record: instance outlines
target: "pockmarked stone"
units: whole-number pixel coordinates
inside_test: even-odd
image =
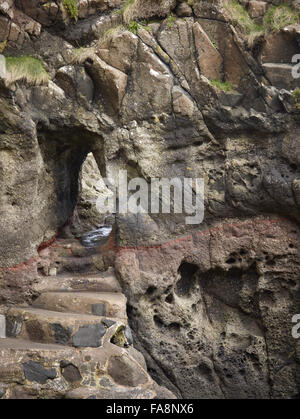
[[[80,327],[78,331],[72,338],[72,345],[75,347],[97,347],[101,346],[101,340],[102,336],[104,336],[106,332],[106,330],[103,324],[91,324],[93,325],[88,325]]]
[[[103,303],[92,304],[92,314],[94,315],[101,316],[105,316],[106,314],[106,305]]]
[[[56,370],[54,368],[48,369],[44,368],[40,363],[32,361],[23,364],[23,368],[25,377],[28,380],[32,382],[34,381],[39,383],[41,384],[45,384],[48,379],[52,379],[56,378],[57,374]]]

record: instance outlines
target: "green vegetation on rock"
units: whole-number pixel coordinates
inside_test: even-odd
[[[136,34],[137,34],[137,32],[141,27],[141,25],[137,22],[135,21],[131,21],[128,25],[128,30],[133,33]]]
[[[134,4],[136,0],[128,0],[119,12],[122,13],[123,19],[126,24],[128,24],[133,20]]]
[[[280,31],[282,28],[291,24],[298,23],[300,22],[299,16],[296,11],[289,6],[283,4],[275,6],[270,6],[264,17],[262,24],[258,25],[254,21],[250,16],[246,9],[236,0],[229,0],[224,6],[228,13],[231,19],[234,26],[239,26],[243,31],[247,35],[252,35],[256,33],[261,33],[273,31]]]
[[[63,3],[68,12],[69,16],[73,19],[77,21],[79,12],[77,2],[77,0],[63,0]]]
[[[264,17],[262,24],[256,24],[247,11],[237,0],[230,0],[224,4],[224,6],[231,20],[233,25],[239,27],[246,37],[250,47],[254,45],[255,41],[261,36],[269,32],[279,31],[284,27],[295,23],[299,23],[300,19],[296,11],[289,6],[282,4],[275,6],[270,6]]]
[[[71,61],[71,63],[75,63],[80,64],[84,62],[89,58],[93,56],[96,52],[96,49],[93,47],[82,47],[75,49],[72,51],[73,55]]]
[[[263,29],[262,25],[258,25],[253,21],[245,8],[236,0],[229,0],[224,6],[228,13],[231,19],[234,26],[240,26],[245,34],[249,35],[252,33],[262,31]]]
[[[6,80],[10,83],[12,83],[19,80],[23,80],[31,84],[36,85],[45,83],[49,81],[49,76],[47,72],[44,67],[43,63],[39,59],[28,56],[22,56],[16,57],[6,56]]]
[[[264,18],[264,26],[266,30],[273,31],[280,31],[284,27],[292,24],[299,23],[299,16],[296,11],[295,11],[290,7],[286,5],[281,5],[277,6],[271,6],[268,10]]]
[[[0,54],[3,52],[6,47],[7,43],[7,40],[6,40],[0,43]]]
[[[167,22],[167,26],[170,28],[173,27],[173,26],[175,23],[177,19],[177,16],[172,13],[167,17],[166,22]]]
[[[233,90],[231,83],[228,81],[223,82],[219,79],[215,79],[217,80],[212,80],[210,81],[211,85],[212,85],[223,91],[228,92]]]
[[[293,95],[295,100],[297,103],[300,102],[300,89],[297,89],[293,91]]]

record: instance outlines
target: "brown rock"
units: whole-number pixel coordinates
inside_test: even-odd
[[[263,17],[267,9],[267,3],[263,1],[260,1],[253,0],[249,1],[249,7],[248,9],[249,13],[252,18],[259,18]]]
[[[272,33],[266,36],[266,40],[262,48],[259,58],[262,63],[280,63],[291,64],[293,56],[299,52],[299,48],[297,42],[291,40],[290,36],[281,31],[280,33]]]
[[[181,4],[180,2],[176,9],[176,14],[181,17],[187,17],[192,15],[193,11],[191,7],[185,2],[182,2]]]
[[[94,56],[92,65],[90,68],[93,77],[93,81],[100,90],[101,94],[107,97],[106,103],[115,111],[119,109],[126,91],[127,80],[128,78],[126,74],[117,69],[110,66],[98,57]]]
[[[196,49],[197,53],[197,59],[199,67],[203,75],[209,79],[213,80],[221,78],[221,76],[223,61],[222,57],[200,25],[196,22],[193,27],[194,36]]]
[[[20,29],[16,24],[12,22],[10,27],[9,40],[15,42],[17,41],[21,30]]]
[[[3,16],[0,16],[0,42],[5,42],[3,41],[7,40],[9,34],[10,20]]]
[[[194,113],[194,104],[190,98],[186,95],[182,89],[177,86],[175,86],[172,91],[174,112],[180,115],[188,117],[192,117]]]
[[[149,19],[155,17],[166,17],[170,15],[172,9],[174,9],[176,5],[176,0],[136,0],[132,6],[128,8],[124,16],[127,21],[129,19],[133,20],[138,19]]]
[[[139,366],[139,365],[134,362],[129,358],[122,356],[124,357],[111,357],[108,367],[108,373],[117,384],[124,386],[133,387],[147,383],[148,379],[146,375],[143,370]]]

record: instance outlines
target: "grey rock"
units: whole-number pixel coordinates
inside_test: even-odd
[[[105,326],[108,328],[109,328],[115,324],[116,322],[112,320],[108,319],[102,319],[101,321],[104,325]]]
[[[63,376],[68,382],[73,383],[78,382],[82,380],[82,377],[79,370],[76,366],[71,363],[65,362],[61,362],[61,371]]]
[[[105,335],[106,331],[105,327],[101,324],[91,324],[93,325],[88,325],[80,327],[77,333],[73,335],[72,340],[72,345],[75,347],[100,347],[102,343],[101,338]]]
[[[5,316],[0,314],[0,339],[6,337],[6,321]]]
[[[25,377],[28,380],[33,382],[37,382],[41,384],[45,384],[49,378],[52,380],[56,378],[57,374],[56,370],[54,368],[50,369],[47,369],[43,367],[40,363],[32,361],[23,364],[23,368]]]
[[[20,319],[14,318],[10,318],[8,315],[6,318],[6,333],[7,337],[17,337],[20,333],[22,329],[22,320]]]
[[[132,332],[129,326],[127,325],[125,328],[125,332],[124,330],[125,336],[127,340],[128,345],[133,345],[133,339]]]
[[[278,97],[284,108],[288,113],[293,112],[296,110],[296,102],[294,97],[290,91],[283,89],[281,89],[279,93]]]
[[[99,381],[99,385],[106,388],[113,387],[113,383],[111,381],[108,377],[102,377]]]
[[[293,64],[275,63],[264,63],[263,66],[266,76],[271,82],[274,86],[280,89],[284,89],[291,90],[297,87],[298,81],[293,78],[292,74]]]
[[[182,2],[181,4],[180,2],[176,9],[176,14],[181,17],[187,17],[192,15],[193,14],[193,10],[192,9],[186,2]]]
[[[97,304],[93,304],[92,307],[92,314],[99,316],[105,316],[107,314],[106,311],[106,305],[103,303],[99,303]]]
[[[94,87],[92,79],[88,75],[83,67],[76,68],[72,66],[67,66],[60,68],[56,75],[56,80],[58,85],[69,95],[80,102],[81,99],[84,98],[88,101],[92,101],[94,93]]]
[[[51,324],[51,328],[53,329],[55,336],[55,342],[62,345],[66,344],[70,341],[72,333],[72,331],[70,328],[66,328],[61,325],[62,324],[55,323],[57,324]]]
[[[219,97],[221,103],[225,106],[235,107],[240,105],[242,103],[243,99],[243,95],[237,92],[220,92]]]

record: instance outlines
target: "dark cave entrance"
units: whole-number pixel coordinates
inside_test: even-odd
[[[180,276],[180,278],[176,284],[175,290],[176,294],[182,297],[185,296],[189,296],[189,295],[195,284],[197,280],[195,274],[196,274],[198,270],[198,266],[192,263],[184,262],[182,262],[178,269],[178,273]]]
[[[44,207],[43,216],[50,228],[64,235],[66,230],[77,238],[100,227],[105,222],[105,214],[100,214],[96,208],[97,194],[108,192],[102,178],[105,174],[106,168],[104,162],[103,141],[101,136],[76,128],[65,128],[61,131],[40,130],[38,136],[41,155],[41,170],[42,174],[39,189],[46,198],[48,205]]]

